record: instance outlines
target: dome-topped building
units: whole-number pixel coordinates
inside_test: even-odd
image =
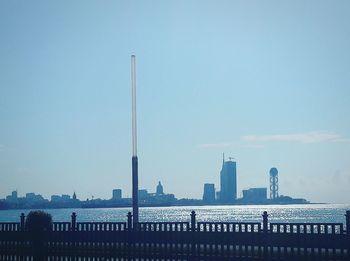
[[[156,195],[163,195],[164,194],[163,189],[163,187],[160,181],[159,182],[156,188]]]

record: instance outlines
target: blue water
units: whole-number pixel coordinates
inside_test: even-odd
[[[190,214],[192,210],[196,211],[197,216],[197,221],[243,222],[262,222],[261,214],[265,211],[269,212],[269,222],[297,222],[306,223],[317,222],[328,223],[332,222],[339,223],[345,223],[345,212],[350,210],[350,204],[308,204],[306,205],[261,205],[239,206],[206,206],[164,207],[140,208],[140,221],[150,221],[154,222],[167,221],[190,221]],[[127,213],[132,210],[129,208],[110,208],[106,209],[50,209],[44,210],[52,215],[54,221],[70,221],[71,212],[76,212],[78,222],[90,221],[103,222],[126,222]],[[31,210],[0,210],[0,222],[18,222],[21,212],[26,214]]]

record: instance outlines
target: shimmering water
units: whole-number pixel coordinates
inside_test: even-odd
[[[197,216],[197,221],[243,222],[262,222],[261,214],[266,210],[269,215],[269,221],[274,222],[299,222],[303,223],[320,222],[328,222],[345,223],[345,212],[350,209],[350,204],[309,204],[307,205],[261,205],[239,206],[197,206],[175,207],[164,207],[140,208],[140,221],[150,221],[154,222],[167,221],[190,221],[190,214],[192,210],[196,211]],[[69,221],[72,212],[76,212],[77,216],[77,221],[116,222],[126,222],[127,213],[132,210],[129,208],[109,208],[107,209],[48,209],[44,211],[51,213],[54,221]],[[21,212],[26,214],[31,210],[0,210],[0,222],[18,222]]]

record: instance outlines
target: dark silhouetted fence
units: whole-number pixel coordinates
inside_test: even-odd
[[[268,214],[264,211],[262,223],[212,222],[196,222],[196,215],[193,210],[190,222],[141,222],[132,227],[132,213],[128,213],[127,222],[77,222],[75,213],[72,214],[71,222],[53,222],[52,230],[35,234],[25,231],[25,218],[23,213],[19,223],[0,223],[0,260],[350,260],[350,210],[346,214],[346,227],[341,223],[268,223]]]

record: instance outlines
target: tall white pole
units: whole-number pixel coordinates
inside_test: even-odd
[[[135,55],[132,55],[131,58],[131,71],[132,91],[132,156],[137,156],[137,132],[136,113],[136,59]]]
[[[139,221],[138,194],[138,168],[137,145],[137,136],[136,113],[136,59],[135,55],[131,55],[131,70],[132,92],[132,196],[133,218],[134,229]]]

